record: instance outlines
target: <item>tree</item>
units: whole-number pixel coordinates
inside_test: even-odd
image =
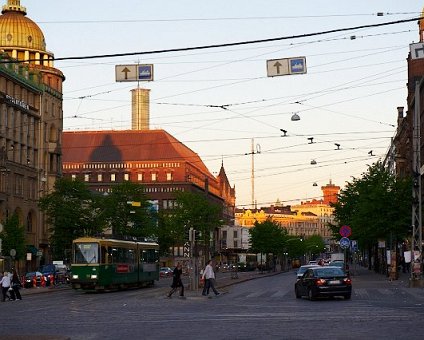
[[[394,248],[394,244],[398,241],[402,240],[407,236],[411,217],[411,180],[398,178],[386,170],[380,161],[369,167],[365,173],[363,173],[361,178],[355,178],[342,189],[338,197],[338,202],[334,204],[334,215],[338,225],[332,227],[333,235],[339,239],[338,231],[341,225],[349,225],[352,230],[351,239],[357,240],[359,245],[364,249],[370,249],[374,247],[379,239],[383,239]]]
[[[162,215],[161,222],[161,226],[159,232],[159,242],[163,251],[167,251],[162,246],[181,245],[188,241],[187,237],[190,227],[198,232],[197,244],[202,247],[208,252],[211,239],[211,235],[215,229],[221,225],[222,213],[222,206],[209,200],[206,195],[202,193],[186,192],[176,192],[176,203],[173,209]]]
[[[113,235],[126,236],[131,236],[145,238],[157,238],[158,234],[157,229],[157,217],[152,205],[147,199],[144,192],[144,187],[138,184],[126,181],[122,183],[115,185],[110,193],[103,198],[102,207],[102,214],[104,214],[107,226],[111,228]]]
[[[282,228],[278,223],[270,220],[265,220],[267,221],[261,222],[255,221],[254,227],[249,230],[250,236],[250,247],[252,251],[263,254],[267,254],[271,253],[275,256],[281,255],[283,253],[287,238],[287,233],[286,229]]]
[[[52,251],[53,259],[64,259],[71,248],[73,239],[83,236],[97,234],[103,230],[104,224],[103,220],[99,218],[98,198],[90,191],[85,183],[81,181],[62,178],[56,181],[53,192],[41,198],[39,202],[40,209],[46,214],[46,220],[49,225],[51,234],[50,241]]]
[[[19,224],[19,219],[16,213],[15,213],[5,221],[4,225],[3,230],[0,234],[0,238],[2,241],[3,255],[9,256],[11,248],[16,250],[15,260],[20,260],[25,258],[26,251],[25,238],[25,231],[24,226]]]

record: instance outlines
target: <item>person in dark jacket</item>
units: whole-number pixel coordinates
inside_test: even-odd
[[[171,297],[178,289],[179,287],[180,291],[180,297],[184,297],[184,288],[181,277],[182,277],[182,266],[180,262],[178,262],[176,267],[173,272],[173,279],[171,287],[172,288],[170,292],[168,293],[167,297],[171,298]]]
[[[19,277],[15,269],[13,269],[13,275],[11,281],[11,286],[13,290],[15,297],[15,299],[20,300],[22,300],[21,295],[19,289],[21,288],[21,284],[19,278]]]

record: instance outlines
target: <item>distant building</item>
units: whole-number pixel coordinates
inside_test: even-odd
[[[289,235],[307,237],[314,235],[318,235],[322,237],[326,244],[331,244],[332,234],[327,223],[334,223],[334,218],[333,213],[334,209],[330,204],[337,202],[337,197],[340,187],[333,184],[331,183],[321,187],[323,194],[323,199],[302,202],[298,205],[288,206],[278,206],[262,207],[259,209],[248,210],[242,209],[236,209],[236,224],[247,227],[253,227],[256,221],[263,222],[268,219],[278,223],[287,230]]]

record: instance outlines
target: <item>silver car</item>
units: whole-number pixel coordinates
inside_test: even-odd
[[[296,281],[300,279],[306,271],[306,270],[310,268],[319,267],[317,264],[307,264],[309,265],[304,265],[298,268],[298,269],[296,273]]]

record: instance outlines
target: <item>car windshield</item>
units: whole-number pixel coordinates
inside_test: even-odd
[[[318,277],[324,277],[322,278],[329,277],[340,276],[344,276],[344,274],[342,270],[338,268],[318,268],[320,269],[315,269],[315,276]]]
[[[77,264],[89,264],[98,263],[99,259],[99,245],[96,243],[75,243],[74,246],[74,263]]]
[[[309,267],[301,267],[299,268],[297,273],[299,274],[303,274],[308,268]]]

